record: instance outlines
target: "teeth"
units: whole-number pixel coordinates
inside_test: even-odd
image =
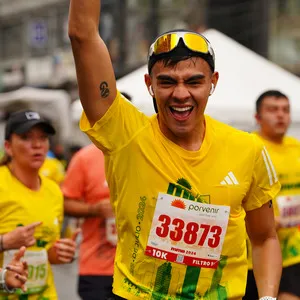
[[[187,106],[189,107],[170,107],[174,110],[180,112],[184,112],[192,109],[192,106]]]

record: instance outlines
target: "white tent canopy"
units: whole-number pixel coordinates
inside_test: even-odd
[[[254,126],[254,118],[255,102],[258,96],[263,92],[270,89],[280,90],[289,97],[291,103],[293,123],[291,129],[291,134],[300,136],[300,79],[294,75],[290,73],[219,32],[215,30],[211,29],[204,33],[214,48],[216,56],[216,69],[220,74],[219,82],[214,94],[210,98],[206,113],[217,119],[242,129],[248,130],[252,130]],[[117,85],[119,90],[129,93],[132,97],[133,103],[141,110],[149,115],[154,113],[152,100],[146,88],[144,81],[144,74],[147,73],[147,66],[143,67],[133,72],[118,80]]]
[[[39,89],[28,87],[24,87],[14,91],[0,94],[0,109],[1,113],[10,112],[20,109],[29,109],[36,110],[51,121],[57,130],[57,138],[63,141],[69,137],[70,133],[70,125],[71,127],[69,110],[70,102],[70,97],[65,91],[59,90],[51,90]],[[1,128],[1,135],[3,134],[5,128]],[[3,122],[0,126],[4,127]],[[1,140],[3,141],[3,136],[1,136]]]

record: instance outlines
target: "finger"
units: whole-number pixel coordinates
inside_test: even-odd
[[[59,257],[59,255],[65,256],[68,255],[66,256],[71,256],[73,257],[75,253],[76,249],[75,247],[71,247],[63,245],[61,246],[56,247],[56,253]]]
[[[25,292],[27,291],[27,288],[25,284],[24,283],[21,287],[22,291]]]
[[[68,257],[62,256],[58,256],[58,260],[62,263],[71,263],[74,259],[74,257]]]
[[[29,229],[34,229],[42,224],[44,222],[39,221],[37,222],[35,222],[26,226],[24,226],[24,228],[28,229],[31,230]]]
[[[76,240],[78,236],[81,232],[81,229],[79,228],[77,228],[73,235],[71,239],[74,241],[76,241]]]
[[[17,274],[23,275],[25,274],[25,270],[24,270],[23,266],[8,265],[6,268],[8,270],[12,272],[19,273]]]
[[[24,270],[25,271],[27,272],[28,268],[28,264],[27,261],[24,261],[22,262]]]
[[[74,258],[74,253],[70,252],[57,252],[57,257],[60,258],[68,259],[70,260]]]
[[[75,241],[71,240],[73,239],[67,238],[62,239],[58,240],[55,244],[55,246],[62,245],[70,246],[72,247],[76,247],[76,245]]]
[[[26,284],[27,278],[26,276],[19,275],[21,274],[16,274],[15,277],[17,279],[24,284],[25,282]]]
[[[14,255],[13,261],[17,262],[21,260],[20,259],[24,256],[26,249],[26,247],[22,246]]]
[[[33,236],[27,243],[26,241],[26,246],[28,247],[32,247],[31,246],[35,245],[36,241],[36,240]]]

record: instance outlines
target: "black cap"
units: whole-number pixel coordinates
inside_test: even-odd
[[[50,135],[51,135],[55,134],[55,130],[54,128],[50,123],[50,122],[40,116],[40,114],[34,111],[28,110],[21,110],[23,111],[18,111],[11,114],[8,119],[6,123],[5,132],[5,140],[8,140],[13,133],[19,134],[23,134],[27,132],[33,127],[37,125],[41,125],[46,133]]]

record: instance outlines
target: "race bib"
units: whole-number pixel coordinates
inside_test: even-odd
[[[205,204],[165,194],[160,193],[158,197],[151,228],[145,253],[146,255],[177,263],[205,268],[217,268],[219,262],[223,244],[226,233],[230,212],[230,206],[224,206]]]
[[[116,227],[115,218],[107,218],[106,221],[106,237],[107,239],[112,245],[116,245],[117,243],[117,232]]]
[[[37,294],[42,292],[46,288],[48,275],[48,255],[46,249],[40,250],[26,250],[23,260],[28,263],[28,279],[26,283],[27,289],[26,293],[31,294]],[[9,264],[13,258],[13,257],[17,250],[10,250],[4,252],[4,258],[3,265],[5,266]]]
[[[280,223],[282,227],[294,227],[300,225],[300,196],[298,195],[295,195],[291,196],[280,196],[276,198],[276,200],[278,205],[280,216]]]

